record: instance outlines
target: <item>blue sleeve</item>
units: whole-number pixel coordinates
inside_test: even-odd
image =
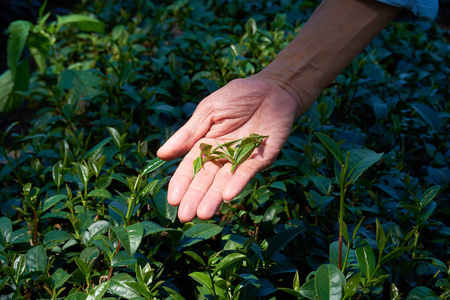
[[[378,1],[390,5],[404,8],[412,12],[416,16],[420,18],[424,18],[432,20],[436,18],[438,11],[438,0],[376,0]]]

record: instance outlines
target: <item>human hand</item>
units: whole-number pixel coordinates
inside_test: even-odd
[[[277,85],[256,77],[234,80],[200,102],[193,115],[184,126],[177,131],[158,151],[157,156],[164,160],[171,160],[187,153],[174,174],[169,184],[167,199],[170,205],[175,206],[179,205],[178,216],[180,220],[184,222],[191,221],[196,215],[202,219],[208,219],[213,216],[223,201],[230,201],[241,192],[249,181],[261,170],[269,166],[274,162],[289,136],[294,120],[301,111],[300,105],[292,96]],[[269,136],[244,163],[240,165],[231,174],[231,163],[206,162],[194,178],[193,161],[200,155],[199,144],[204,143],[213,145],[227,141],[242,138],[252,133]]]

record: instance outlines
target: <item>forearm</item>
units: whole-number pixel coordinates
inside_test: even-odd
[[[294,40],[282,51],[278,55],[276,59],[256,76],[270,81],[282,87],[299,103],[299,109],[297,115],[304,113],[314,102],[323,89],[331,83],[336,77],[371,40],[399,13],[401,9],[371,0],[324,0],[311,17]]]

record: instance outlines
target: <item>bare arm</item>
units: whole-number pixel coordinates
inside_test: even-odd
[[[333,81],[337,76],[364,48],[367,44],[397,16],[401,9],[372,0],[324,0],[307,22],[296,37],[277,57],[269,66],[256,75],[280,86],[299,101],[299,116],[312,106],[314,102],[323,89]]]

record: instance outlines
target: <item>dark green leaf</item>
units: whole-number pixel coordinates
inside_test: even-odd
[[[155,171],[156,170],[160,167],[166,162],[158,158],[155,158],[144,168],[142,172],[142,176],[144,176],[151,172]]]
[[[328,149],[333,155],[341,167],[344,163],[344,157],[340,148],[336,142],[328,136],[322,133],[320,133],[316,132],[315,134],[322,142]]]
[[[437,297],[434,292],[430,289],[426,287],[422,286],[419,286],[414,288],[408,293],[408,297],[407,295],[406,300],[433,300],[437,299]]]
[[[46,199],[43,203],[42,210],[45,211],[47,210],[62,200],[67,199],[67,196],[62,194],[58,194]]]
[[[111,199],[112,197],[111,193],[108,191],[104,189],[95,189],[88,193],[87,197],[93,197],[102,198]]]
[[[210,238],[218,234],[222,231],[222,227],[214,224],[208,223],[199,223],[196,224],[185,232],[184,232],[182,237],[178,245],[178,251],[184,248],[192,245],[199,242]]]
[[[421,103],[415,103],[411,105],[417,112],[427,124],[431,126],[435,131],[439,131],[441,129],[441,125],[440,120],[438,115],[435,110],[426,105]]]
[[[11,71],[13,77],[15,77],[16,72],[17,68],[17,64],[19,61],[27,41],[28,35],[30,30],[33,25],[29,22],[24,20],[18,20],[12,22],[9,26],[7,31],[9,35],[7,46],[7,65]]]
[[[315,290],[316,294],[321,297],[321,299],[339,300],[342,299],[343,290],[346,283],[345,277],[339,269],[339,268],[334,265],[330,264],[331,265],[321,265],[317,271],[315,277],[314,276]]]
[[[122,244],[130,257],[133,256],[139,247],[143,236],[144,230],[142,224],[138,223],[130,225],[125,228],[116,226],[110,228],[116,233],[116,234]]]
[[[216,266],[214,269],[213,274],[213,276],[218,272],[230,265],[236,262],[245,260],[246,258],[246,256],[242,254],[238,253],[232,253],[220,260],[220,261]]]
[[[28,272],[34,271],[35,272],[40,272],[44,273],[46,271],[47,263],[47,256],[46,251],[43,246],[38,246],[31,248],[26,254],[26,268]]]
[[[52,274],[51,278],[52,276],[53,287],[58,290],[71,276],[70,274],[69,274],[61,268],[59,268]]]
[[[4,246],[11,241],[11,235],[13,231],[12,224],[11,220],[9,218],[3,217],[1,218],[0,219],[0,245],[2,245]]]
[[[293,227],[282,231],[272,238],[269,243],[267,249],[265,253],[267,257],[268,260],[271,260],[273,256],[283,249],[285,246],[299,234],[303,231],[302,229],[295,227]]]
[[[364,275],[368,278],[372,276],[376,265],[376,261],[375,256],[372,249],[367,243],[366,245],[357,247],[355,251],[358,263],[359,263],[360,269]]]

